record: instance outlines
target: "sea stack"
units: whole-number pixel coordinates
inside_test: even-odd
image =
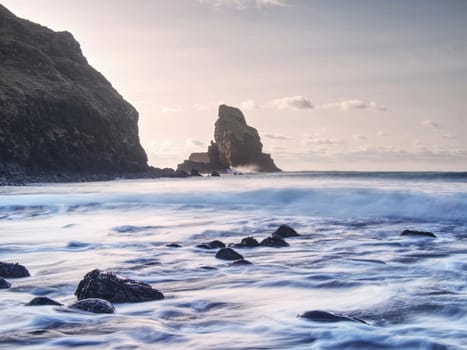
[[[151,170],[147,165],[147,156],[139,141],[138,130],[138,113],[112,86],[106,78],[91,66],[83,55],[79,44],[68,31],[56,32],[38,24],[17,17],[0,4],[0,179],[28,179],[36,177],[50,181],[62,177],[78,178],[96,175],[121,176],[146,172]]]
[[[225,105],[219,105],[218,119],[215,123],[214,141],[212,141],[206,153],[192,153],[189,157],[189,159],[178,165],[178,170],[184,170],[189,172],[193,169],[203,172],[219,171],[224,172],[228,169],[246,167],[259,172],[277,172],[281,170],[275,165],[273,160],[270,155],[262,152],[262,144],[257,130],[247,124],[244,116],[240,109]]]

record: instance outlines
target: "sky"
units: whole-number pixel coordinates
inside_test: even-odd
[[[175,167],[192,153],[205,150],[213,136],[218,104],[223,103],[241,108],[249,124],[258,129],[266,152],[271,153],[277,165],[284,170],[439,170],[466,171],[467,164],[467,1],[459,0],[122,0],[1,0],[2,4],[17,15],[56,30],[68,30],[79,41],[85,56],[139,112],[140,137],[151,164],[158,167]]]

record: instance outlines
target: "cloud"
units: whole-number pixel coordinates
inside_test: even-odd
[[[431,120],[423,120],[422,123],[423,126],[435,128],[440,128],[440,124]]]
[[[379,105],[373,101],[366,101],[358,99],[348,99],[350,100],[345,100],[331,103],[322,105],[321,104],[320,108],[325,109],[338,109],[344,112],[355,110],[383,111],[385,111],[388,109],[384,106]]]
[[[201,3],[210,5],[214,7],[225,7],[234,8],[239,10],[243,10],[251,7],[255,7],[259,9],[270,7],[282,7],[286,6],[289,0],[199,0]]]
[[[165,106],[161,108],[161,112],[164,113],[179,113],[184,112],[184,111],[183,107],[176,106],[176,107]]]
[[[275,134],[263,134],[262,137],[274,140],[289,140],[292,139],[288,137],[283,135]]]
[[[376,132],[376,135],[382,137],[389,136],[389,135],[388,133],[381,130],[380,130]]]
[[[304,140],[307,145],[338,145],[343,143],[341,139],[337,138],[317,137],[310,136]]]
[[[222,101],[215,101],[213,102],[209,102],[201,104],[194,104],[193,107],[195,110],[200,111],[214,111],[218,109],[219,105],[224,104],[224,102]]]
[[[314,109],[314,105],[312,104],[311,100],[303,96],[290,96],[292,97],[287,97],[275,99],[269,102],[268,105],[274,108],[281,110],[287,110],[285,109],[294,110],[310,110]]]
[[[198,148],[203,148],[207,147],[205,143],[202,141],[190,138],[187,138],[185,141],[185,148],[189,149]]]
[[[249,111],[252,110],[259,109],[260,107],[254,100],[248,99],[250,100],[246,100],[240,103],[240,109],[243,110]]]

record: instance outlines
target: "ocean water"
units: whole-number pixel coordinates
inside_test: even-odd
[[[10,280],[12,288],[0,291],[0,349],[62,349],[72,347],[83,349],[401,349],[467,349],[467,173],[355,173],[315,172],[175,179],[133,180],[89,183],[49,184],[0,188],[0,261],[19,262],[29,269],[32,277]],[[67,308],[50,306],[28,307],[23,305],[36,296],[47,296],[68,305],[75,301],[74,292],[84,274],[96,268],[149,283],[164,293],[165,300],[133,304],[116,304],[116,314],[105,315],[71,312]],[[248,235],[264,239],[282,223],[292,225],[302,236],[288,239],[289,247],[237,249],[253,265],[229,267],[227,262],[215,258],[215,250],[201,250],[194,245],[216,239],[235,244]],[[323,310],[364,320],[366,324],[359,322],[323,323],[296,317],[309,310]],[[437,238],[399,236],[404,229],[433,231]],[[180,243],[181,248],[166,247],[166,243]]]

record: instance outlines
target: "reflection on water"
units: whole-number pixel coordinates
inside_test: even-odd
[[[465,178],[434,175],[427,177],[366,175],[362,177],[319,173],[270,176],[249,176],[208,179],[119,181],[102,183],[48,185],[0,189],[0,260],[21,263],[28,267],[32,277],[12,280],[12,288],[0,291],[0,348],[61,349],[69,347],[117,349],[153,348],[157,345],[169,348],[226,349],[467,349],[466,283],[467,257],[467,190]],[[122,276],[144,281],[163,291],[166,300],[134,304],[116,304],[116,315],[88,315],[53,306],[25,307],[25,303],[38,295],[50,297],[67,305],[76,300],[73,294],[80,279],[93,268],[112,271]],[[236,249],[254,265],[228,267],[228,263],[214,258],[216,251],[196,248],[197,244],[217,239],[227,243],[237,243],[246,236],[265,238],[281,223],[291,224],[302,236],[288,239],[290,246],[281,249],[264,247]],[[364,320],[367,324],[356,322],[322,323],[296,317],[310,310],[323,310]],[[406,228],[433,231],[438,239],[402,237],[398,234]],[[167,243],[179,243],[181,248],[167,247]]]

